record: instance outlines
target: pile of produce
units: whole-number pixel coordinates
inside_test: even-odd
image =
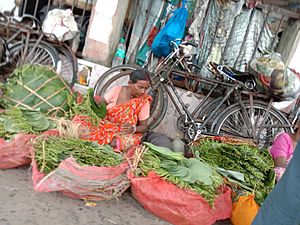
[[[70,114],[71,119],[73,116],[78,115],[89,117],[90,121],[93,125],[97,125],[99,123],[99,119],[104,118],[106,114],[106,106],[105,104],[97,105],[94,100],[93,93],[94,93],[93,89],[89,89],[87,94],[78,96],[77,98],[77,102],[74,101],[72,97],[69,98]]]
[[[144,153],[139,163],[138,168],[136,171],[136,176],[147,176],[150,171],[156,172],[159,176],[168,181],[176,185],[181,188],[186,189],[192,190],[204,197],[212,206],[214,201],[217,194],[217,189],[223,182],[222,178],[212,167],[200,160],[202,159],[191,158],[187,159],[180,153],[176,153],[166,148],[162,147],[156,146],[152,144],[144,142],[144,143],[148,148]]]
[[[37,134],[46,130],[51,129],[55,127],[55,123],[47,118],[47,117],[38,110],[33,110],[15,107],[10,107],[6,110],[0,114],[0,138],[9,139],[13,135],[19,133]]]
[[[78,139],[66,138],[50,136],[41,136],[35,140],[34,144],[35,154],[35,160],[38,166],[39,171],[43,173],[48,173],[56,169],[60,163],[66,158],[73,157],[79,165],[84,166],[92,166],[105,167],[116,166],[120,165],[123,161],[122,156],[114,153],[112,148],[108,145],[100,145],[94,142],[86,141]]]
[[[48,115],[63,116],[69,109],[67,98],[72,94],[68,86],[58,74],[50,68],[46,66],[35,64],[27,64],[18,68],[12,73],[7,81],[3,86],[3,95],[1,99],[1,103],[2,107],[6,108],[10,106],[15,106],[30,109],[36,109]]]
[[[275,174],[273,170],[274,164],[271,156],[267,150],[259,150],[258,148],[248,145],[243,144],[239,145],[233,145],[212,140],[208,139],[203,139],[193,146],[192,150],[194,154],[204,160],[205,162],[214,167],[218,167],[226,170],[235,171],[244,174],[244,182],[239,182],[239,187],[247,191],[254,192],[255,196],[255,200],[260,205],[272,189],[274,185],[275,181]]]

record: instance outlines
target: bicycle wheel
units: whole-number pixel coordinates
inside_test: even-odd
[[[56,69],[59,59],[58,52],[52,46],[45,42],[41,41],[41,42],[37,44],[36,48],[33,50],[34,47],[36,43],[36,41],[32,40],[28,42],[28,48],[25,54],[25,51],[24,53],[25,47],[24,43],[19,42],[9,48],[10,56],[10,64],[15,68],[28,63],[33,64],[35,63],[43,65],[47,65],[53,68],[54,69]]]
[[[291,130],[285,126],[290,124],[283,114],[273,108],[267,113],[268,104],[262,101],[253,101],[253,107],[251,107],[249,101],[243,101],[243,107],[238,103],[235,104],[226,109],[216,120],[214,130],[215,134],[231,135],[246,138],[250,138],[254,140],[260,149],[269,147],[274,139],[276,134],[282,131],[287,131]]]
[[[134,70],[138,68],[138,67],[130,65],[122,65],[120,66],[114,67],[104,73],[98,80],[95,86],[94,91],[95,94],[102,96],[110,89],[115,86],[127,84],[129,80],[129,74]],[[161,83],[154,91],[150,90],[153,100],[151,104],[150,111],[150,117],[148,123],[150,131],[159,125],[165,115],[167,108],[168,100],[167,95],[163,91]]]
[[[197,118],[201,120],[199,121],[205,121],[217,107],[221,102],[223,99],[223,97],[218,97],[204,104],[204,105],[199,111]],[[206,130],[210,130],[213,131],[213,123],[216,119],[230,104],[230,103],[227,99],[207,122],[208,129]]]
[[[77,60],[73,52],[66,47],[62,46],[56,46],[55,44],[55,49],[58,51],[60,60],[58,62],[56,71],[69,83],[70,87],[73,87],[74,83],[77,81],[77,77],[78,67]]]

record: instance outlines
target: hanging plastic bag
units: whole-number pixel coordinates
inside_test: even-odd
[[[254,195],[250,195],[248,196],[240,196],[237,202],[234,203],[233,206],[231,221],[232,224],[235,225],[251,225],[255,217],[259,210],[259,206],[257,204],[254,199]]]
[[[188,12],[186,8],[185,7],[185,0],[183,0],[181,8],[177,9],[167,23],[156,36],[152,44],[151,49],[153,53],[156,57],[165,57],[170,54],[171,50],[170,46],[170,42],[175,40],[176,39],[183,39],[186,23],[188,16]]]
[[[59,9],[54,9],[50,11],[49,11],[45,20],[43,24],[42,29],[45,34],[50,37],[52,36],[56,37],[59,41],[64,41],[72,39],[78,32],[78,28],[71,10],[69,9],[65,10]]]

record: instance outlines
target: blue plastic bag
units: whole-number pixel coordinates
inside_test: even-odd
[[[151,49],[155,57],[165,57],[170,54],[171,50],[170,46],[170,42],[175,40],[176,39],[182,39],[184,34],[186,23],[188,16],[188,12],[186,8],[185,7],[185,0],[183,0],[181,8],[178,9],[174,11],[174,15],[170,18],[166,24],[156,36],[152,44]]]

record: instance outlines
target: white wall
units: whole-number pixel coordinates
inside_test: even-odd
[[[298,72],[300,72],[300,42],[298,38],[297,42],[298,42],[296,46],[297,46],[295,50],[294,54],[291,59],[288,65],[290,68],[294,69]]]
[[[15,0],[0,0],[0,12],[7,11],[8,11],[12,10],[15,5]]]

